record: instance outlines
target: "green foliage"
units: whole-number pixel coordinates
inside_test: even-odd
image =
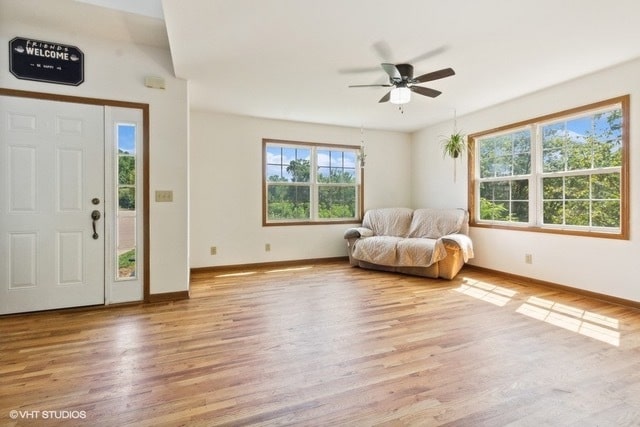
[[[480,218],[483,220],[488,220],[509,221],[510,216],[508,206],[504,203],[498,203],[492,202],[484,198],[480,198]]]
[[[319,183],[356,183],[356,179],[354,173],[349,171],[338,168],[339,169],[330,169],[330,173],[328,175],[324,174],[319,174],[317,178]]]
[[[135,157],[133,156],[119,154],[118,159],[118,183],[121,185],[135,185],[136,170],[135,165]]]
[[[287,172],[291,174],[291,182],[284,177],[273,175],[268,177],[267,210],[267,216],[269,220],[309,220],[311,215],[311,185],[300,184],[310,182],[310,164],[308,160],[292,160],[287,167]],[[356,179],[354,170],[339,168],[323,168],[323,172],[317,174],[317,180],[320,185],[318,191],[318,216],[323,219],[340,218],[354,218],[356,214]],[[324,173],[324,169],[328,169],[328,173]],[[327,184],[341,184],[339,185],[325,185]]]
[[[465,151],[466,147],[465,135],[459,131],[450,135],[442,140],[443,154],[449,156],[453,158],[457,158]]]
[[[126,210],[135,210],[135,185],[136,171],[135,156],[125,155],[121,150],[118,157],[118,184],[120,188],[118,190],[119,208]]]
[[[600,168],[620,167],[622,163],[622,111],[618,109],[560,121],[542,126],[542,207],[544,224],[581,226],[620,227],[621,180],[619,172],[604,171]],[[528,222],[528,200],[536,195],[530,195],[526,177],[531,174],[531,139],[530,130],[526,129],[478,140],[480,178],[505,177],[499,181],[492,180],[480,182],[480,218],[486,220]]]
[[[119,209],[124,210],[135,210],[135,188],[131,187],[118,188]]]
[[[319,217],[324,219],[337,218],[354,218],[356,213],[356,188],[351,186],[346,187],[342,186],[323,186],[319,188]]]
[[[292,160],[287,168],[287,172],[292,174],[292,182],[309,182],[310,176],[310,164],[309,160],[303,159],[297,160]]]
[[[135,275],[136,261],[136,249],[132,249],[119,255],[118,260],[118,276],[122,278],[123,277],[130,277]]]

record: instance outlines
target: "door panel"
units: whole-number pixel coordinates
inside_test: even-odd
[[[95,223],[98,239],[93,238],[94,233],[91,212],[98,209],[104,218],[104,108],[99,106],[0,96],[0,231],[0,314],[99,304],[104,304],[104,220],[99,220]],[[94,197],[101,201],[98,205],[91,204]]]

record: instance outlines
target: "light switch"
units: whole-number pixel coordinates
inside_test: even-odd
[[[173,202],[173,191],[169,190],[156,190],[155,193],[155,201],[158,202]]]

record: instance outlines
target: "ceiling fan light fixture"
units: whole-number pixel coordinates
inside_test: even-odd
[[[407,87],[397,87],[391,90],[390,95],[389,101],[394,104],[399,104],[401,105],[410,102],[411,96],[411,90]]]

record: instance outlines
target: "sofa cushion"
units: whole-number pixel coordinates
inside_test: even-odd
[[[446,250],[441,239],[415,238],[405,238],[398,242],[396,246],[396,265],[412,267],[417,266],[429,266],[439,261],[447,256]]]
[[[396,264],[396,245],[404,238],[392,236],[373,236],[371,237],[363,238],[356,241],[352,256],[356,259],[376,264],[392,266]]]
[[[413,216],[408,235],[408,237],[417,238],[422,238],[437,239],[449,234],[457,233],[460,231],[466,217],[466,211],[462,209],[434,209],[429,208],[425,209],[417,209],[413,212]]]
[[[384,235],[382,236],[406,237],[409,233],[412,218],[413,210],[408,208],[384,208],[380,209],[372,209],[367,211],[364,216],[362,226],[371,229],[376,236]]]

